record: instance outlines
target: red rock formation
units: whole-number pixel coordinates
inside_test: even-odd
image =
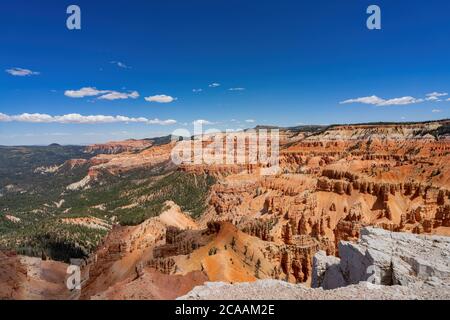
[[[127,152],[135,152],[140,151],[153,145],[153,142],[150,140],[136,140],[130,139],[132,140],[118,141],[114,141],[103,144],[96,144],[86,147],[85,152],[87,153],[117,154]]]

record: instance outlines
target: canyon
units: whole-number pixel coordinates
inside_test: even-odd
[[[384,272],[381,288],[375,298],[393,298],[420,299],[425,297],[412,294],[412,287],[419,286],[436,298],[450,299],[448,269],[450,259],[448,241],[450,234],[450,120],[418,123],[389,123],[287,128],[280,128],[279,171],[273,175],[260,175],[266,164],[219,164],[193,163],[176,166],[171,161],[171,152],[178,142],[162,139],[131,140],[87,147],[83,152],[89,156],[46,167],[40,167],[36,174],[45,175],[50,180],[61,172],[80,170],[80,174],[64,187],[53,208],[66,214],[57,223],[72,226],[82,226],[93,232],[105,232],[88,253],[70,262],[80,266],[83,279],[81,291],[68,292],[64,287],[67,276],[64,269],[68,261],[57,262],[45,257],[30,258],[5,249],[0,257],[1,298],[18,299],[161,299],[217,297],[217,292],[230,291],[230,298],[246,298],[237,292],[276,288],[275,292],[294,292],[289,296],[282,293],[265,298],[357,298],[367,277],[344,278],[349,275],[347,268],[358,265],[371,266],[367,261],[363,263],[347,252],[358,249],[364,257],[366,251],[387,255],[391,252],[389,238],[399,237],[395,245],[403,250],[400,261],[421,261],[435,256],[436,265],[423,264],[428,273],[425,279],[410,279],[404,274],[391,278],[390,257],[378,264]],[[204,206],[199,214],[192,215],[192,210],[175,199],[163,199],[158,214],[145,217],[130,225],[117,222],[118,213],[146,203],[156,196],[140,189],[123,191],[129,201],[111,209],[107,202],[99,200],[90,204],[93,213],[81,217],[76,214],[69,196],[74,193],[84,194],[109,187],[106,179],[117,178],[130,179],[128,185],[142,186],[148,178],[150,187],[172,172],[192,177],[194,186],[207,177],[213,179],[202,199]],[[23,216],[6,211],[0,218],[20,226]],[[418,273],[413,267],[399,263],[398,271],[409,270],[408,274]],[[422,256],[407,246],[412,243],[423,245]],[[211,143],[211,136],[200,137],[205,146]],[[10,240],[0,236],[0,244]],[[202,288],[203,283],[216,283]]]

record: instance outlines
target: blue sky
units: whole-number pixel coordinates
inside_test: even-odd
[[[450,91],[450,2],[445,0],[411,1],[319,0],[315,1],[221,0],[121,1],[48,0],[36,1],[14,0],[0,3],[0,144],[46,144],[54,142],[65,144],[83,144],[130,138],[154,137],[169,134],[176,128],[187,128],[192,131],[192,121],[202,119],[212,123],[207,127],[237,129],[262,124],[282,125],[347,123],[381,121],[423,121],[450,117],[450,95],[444,95]],[[71,4],[79,5],[82,12],[82,31],[69,31],[66,27],[66,7]],[[379,4],[382,14],[382,30],[369,31],[366,27],[366,9],[371,4]]]

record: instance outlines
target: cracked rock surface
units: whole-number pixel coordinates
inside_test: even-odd
[[[369,227],[362,229],[359,243],[341,242],[339,248],[340,259],[326,256],[322,251],[314,256],[313,278],[312,287],[321,287],[325,289],[333,289],[352,284],[357,284],[362,281],[368,281],[375,284],[408,286],[417,283],[426,283],[432,285],[450,286],[450,237],[434,236],[419,236],[412,234],[391,232],[381,229]]]

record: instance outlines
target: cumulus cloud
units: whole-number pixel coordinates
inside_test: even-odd
[[[11,116],[11,121],[23,122],[38,123],[46,123],[53,122],[54,120],[52,116],[45,114],[38,114],[40,113],[33,114],[23,113],[25,114]]]
[[[215,123],[207,120],[201,119],[199,119],[192,122],[194,123],[192,124],[197,125],[212,125]]]
[[[173,125],[177,123],[177,121],[172,119],[164,120],[154,119],[152,119],[148,121],[149,124],[153,124],[166,125]]]
[[[445,96],[448,96],[448,93],[433,92],[426,95],[426,100],[429,101],[441,101],[441,99],[439,99]]]
[[[88,97],[97,96],[101,94],[105,94],[109,92],[108,90],[98,90],[94,87],[85,87],[78,90],[66,90],[64,94],[68,97],[73,98],[81,98]]]
[[[424,101],[423,99],[419,99],[409,96],[402,97],[398,98],[388,99],[384,99],[374,95],[373,96],[363,97],[358,98],[354,99],[351,99],[340,102],[340,104],[344,104],[359,103],[380,106],[404,105],[414,104],[419,103]]]
[[[211,88],[221,87],[220,86],[222,85],[219,83],[216,82],[212,83],[208,86]]]
[[[116,100],[127,99],[131,98],[132,99],[136,99],[140,96],[137,91],[133,91],[129,93],[120,92],[112,90],[99,90],[94,87],[85,87],[78,90],[66,90],[64,94],[68,97],[72,98],[76,98],[93,97],[98,96],[98,99],[103,100],[111,100],[109,101]]]
[[[127,98],[135,99],[139,98],[140,94],[136,91],[134,91],[130,93],[125,93],[114,91],[112,91],[108,93],[100,96],[98,99],[103,100],[112,100],[129,99]]]
[[[20,68],[13,68],[5,70],[7,73],[13,76],[20,76],[22,77],[35,75],[39,75],[40,73],[28,69]]]
[[[162,94],[163,95],[157,95],[146,97],[145,96],[145,100],[149,102],[166,103],[170,103],[176,100],[174,97]]]
[[[177,124],[176,120],[168,119],[169,120],[151,119],[143,117],[130,117],[119,115],[115,116],[99,115],[90,115],[86,116],[74,113],[72,114],[60,115],[52,116],[47,114],[33,113],[35,114],[25,113],[18,115],[7,115],[0,112],[0,122],[14,122],[41,123],[49,123],[72,124],[90,124],[113,123],[140,123],[147,124],[170,125]]]
[[[357,103],[369,104],[376,105],[381,103],[385,101],[385,100],[374,95],[374,96],[363,97],[352,99],[350,99],[340,102],[340,104],[344,104]]]
[[[245,121],[245,122],[250,123],[255,123],[256,121],[252,119],[248,119],[246,120]]]
[[[407,96],[398,98],[388,99],[384,99],[374,95],[372,96],[363,97],[352,99],[346,100],[339,103],[341,104],[359,103],[380,106],[406,105],[420,103],[426,101],[436,102],[441,101],[442,98],[448,96],[448,93],[444,92],[433,92],[428,94],[423,98],[416,98],[411,96]],[[449,97],[446,101],[450,101]]]
[[[433,108],[432,113],[440,113],[443,111],[439,109],[434,109]]]
[[[200,88],[198,89],[193,89],[192,91],[195,93],[199,93],[203,91],[204,90]]]
[[[387,100],[377,105],[379,106],[383,106],[400,105],[406,105],[419,103],[424,101],[423,99],[419,99],[409,96],[405,96],[407,97],[396,98]]]
[[[446,92],[431,92],[433,93],[429,93],[428,92],[427,97],[438,97],[436,98],[448,96],[448,93]]]
[[[235,88],[230,88],[227,90],[232,91],[245,91],[246,89],[241,87],[237,87]]]
[[[431,93],[430,93],[425,96],[429,97],[434,96],[436,97],[439,97],[448,96],[448,93],[444,93],[435,92]]]

